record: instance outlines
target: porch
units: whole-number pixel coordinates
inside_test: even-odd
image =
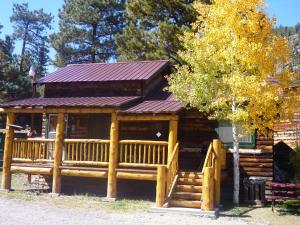
[[[5,109],[7,116],[7,126],[3,170],[2,189],[11,189],[11,174],[16,173],[47,175],[52,176],[52,192],[58,195],[61,191],[62,177],[86,177],[107,179],[107,199],[117,199],[117,179],[145,180],[156,182],[156,205],[159,207],[170,206],[177,203],[175,197],[183,195],[193,202],[191,204],[181,200],[178,204],[182,206],[201,208],[205,210],[212,210],[220,201],[220,174],[221,162],[225,155],[221,149],[220,141],[216,140],[211,144],[203,166],[203,170],[198,171],[196,176],[191,173],[182,173],[178,167],[179,158],[178,127],[179,116],[174,114],[164,114],[124,115],[113,109],[99,109],[49,108],[45,109]],[[65,138],[65,128],[66,124],[65,115],[71,113],[82,114],[87,113],[111,115],[109,139],[75,139]],[[57,113],[57,123],[55,129],[55,139],[37,138],[30,138],[24,139],[14,138],[14,125],[17,113]],[[163,121],[168,123],[168,133],[166,141],[120,139],[119,127],[121,122],[144,122],[147,121]],[[199,182],[194,185],[194,181]],[[182,186],[178,189],[178,184]]]

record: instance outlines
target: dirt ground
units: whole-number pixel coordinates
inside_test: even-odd
[[[115,202],[103,202],[100,196],[96,195],[81,194],[75,193],[71,195],[64,195],[57,197],[51,197],[47,191],[43,191],[31,189],[26,184],[26,177],[19,175],[13,175],[13,187],[15,190],[8,193],[0,192],[0,225],[30,225],[34,224],[39,225],[97,225],[119,225],[123,224],[134,225],[139,225],[143,224],[152,225],[160,224],[169,225],[241,225],[300,225],[300,215],[299,211],[295,214],[283,211],[281,208],[276,208],[281,212],[272,212],[270,207],[261,208],[245,207],[232,208],[228,207],[223,211],[221,211],[219,218],[207,218],[189,215],[183,215],[172,213],[151,213],[150,209],[154,204],[153,200],[139,199],[141,200],[120,199]]]

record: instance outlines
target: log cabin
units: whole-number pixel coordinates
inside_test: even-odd
[[[232,144],[231,125],[225,122],[212,121],[205,115],[194,109],[185,109],[180,102],[170,93],[163,91],[167,84],[166,78],[171,72],[171,64],[165,60],[155,60],[151,61],[83,64],[67,65],[39,80],[34,84],[44,87],[44,96],[1,103],[1,112],[7,114],[7,120],[4,153],[2,189],[11,189],[11,174],[16,173],[36,174],[48,177],[52,187],[52,193],[59,194],[68,177],[91,179],[107,179],[106,197],[113,200],[118,197],[118,190],[123,189],[117,182],[121,180],[153,181],[156,185],[156,207],[189,207],[212,211],[220,202],[222,193],[232,194],[232,164],[230,148]],[[242,176],[262,176],[271,181],[273,177],[272,153],[273,139],[260,137],[254,134],[241,138],[241,158],[240,163]],[[21,125],[22,118],[27,115],[34,115],[31,126],[38,133],[38,137],[22,139],[14,137],[14,125]]]

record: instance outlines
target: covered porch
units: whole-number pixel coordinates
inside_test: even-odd
[[[158,207],[168,206],[176,189],[176,183],[180,180],[178,164],[179,158],[178,126],[179,116],[177,112],[143,113],[130,113],[114,107],[49,107],[11,107],[3,108],[2,112],[7,113],[7,121],[4,154],[2,189],[11,189],[11,174],[16,173],[47,175],[52,176],[52,193],[61,194],[62,176],[81,177],[87,177],[107,179],[107,199],[117,199],[117,179],[146,180],[156,182],[156,203]],[[220,192],[220,180],[221,150],[220,142],[216,139],[212,145],[202,170],[198,172],[197,178],[199,182],[197,192],[198,201],[203,203],[199,206],[204,210],[212,210],[218,202],[219,197],[214,195]],[[109,138],[105,139],[97,138],[69,138],[65,135],[67,123],[65,115],[81,115],[86,114],[98,116],[105,115],[110,115]],[[54,138],[14,138],[14,125],[18,114],[57,114],[57,120]],[[145,140],[123,139],[120,131],[120,123],[147,122],[152,123],[159,121],[168,124],[167,140]],[[182,180],[189,182],[191,177],[187,176]],[[204,169],[211,166],[211,169]]]

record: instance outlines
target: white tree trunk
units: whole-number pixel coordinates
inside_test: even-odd
[[[233,163],[234,181],[234,186],[233,201],[234,205],[238,206],[239,204],[239,200],[240,182],[240,178],[239,159],[239,136],[236,123],[232,123],[233,139]],[[232,108],[232,112],[235,113],[236,109],[236,104],[234,100],[233,99]]]

